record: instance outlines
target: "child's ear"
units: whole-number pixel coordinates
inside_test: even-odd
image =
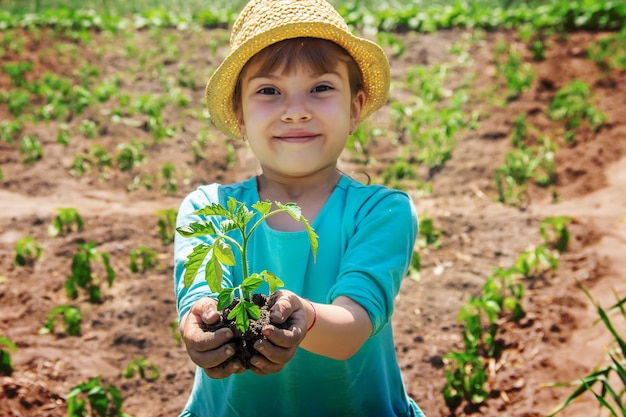
[[[363,90],[359,90],[352,100],[351,117],[350,123],[351,131],[355,130],[360,120],[360,116],[363,108],[366,101],[366,95]]]
[[[241,137],[242,137],[244,141],[246,137],[246,129],[245,124],[243,118],[241,114],[239,114],[238,117],[238,125]]]

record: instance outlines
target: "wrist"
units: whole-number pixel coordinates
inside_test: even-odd
[[[311,300],[305,299],[310,308],[306,310],[308,311],[307,316],[307,334],[314,327],[317,321],[317,310],[315,306]]]

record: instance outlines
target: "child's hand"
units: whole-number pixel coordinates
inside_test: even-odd
[[[195,303],[181,321],[179,329],[189,355],[192,361],[202,368],[210,378],[221,379],[236,373],[241,373],[245,371],[244,367],[238,360],[230,359],[234,354],[235,348],[233,344],[228,342],[233,336],[232,330],[225,328],[220,329],[215,332],[205,331],[204,325],[216,324],[219,320],[216,300],[209,297],[205,297]]]
[[[258,375],[262,375],[280,372],[286,363],[293,358],[298,347],[306,335],[307,331],[307,316],[301,298],[289,291],[281,290],[275,293],[270,301],[271,309],[270,321],[275,324],[281,324],[290,319],[290,328],[283,329],[272,325],[264,327],[263,332],[268,340],[258,340],[253,347],[261,354],[253,356],[251,370]]]

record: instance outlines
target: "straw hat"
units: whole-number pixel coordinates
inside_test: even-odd
[[[233,26],[230,41],[231,52],[210,78],[206,88],[206,97],[209,114],[214,125],[231,138],[241,139],[237,118],[232,105],[233,96],[236,82],[243,67],[253,56],[268,46],[286,39],[301,37],[311,37],[329,40],[344,48],[353,58],[362,71],[367,98],[361,116],[362,120],[386,103],[390,82],[390,72],[389,63],[382,49],[376,44],[368,40],[353,35],[344,20],[330,4],[323,0],[251,0],[240,13]]]

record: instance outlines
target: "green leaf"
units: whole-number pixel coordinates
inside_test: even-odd
[[[227,208],[229,213],[235,214],[237,207],[237,201],[235,198],[231,197],[230,196],[227,202]]]
[[[101,252],[101,258],[105,267],[105,268],[107,275],[107,281],[109,288],[113,285],[115,278],[115,272],[113,268],[111,267],[110,262],[110,258],[108,253],[103,252],[102,254]]]
[[[222,239],[214,241],[213,248],[213,253],[217,260],[223,264],[229,266],[236,266],[234,254],[232,250],[231,246]]]
[[[223,271],[220,263],[217,258],[215,249],[214,251],[213,249],[211,257],[207,262],[205,269],[205,279],[209,286],[212,292],[219,292],[222,288],[222,283]]]
[[[282,211],[286,212],[293,218],[297,221],[301,221],[302,214],[300,208],[297,204],[293,203],[288,203],[284,204],[284,205],[278,202],[276,202],[277,207]]]
[[[219,204],[215,203],[206,206],[192,213],[198,215],[211,216],[228,216],[229,214],[228,210]]]
[[[261,278],[269,284],[269,292],[270,294],[275,292],[279,287],[283,287],[284,286],[284,282],[270,271],[264,270],[259,275]]]
[[[252,303],[244,302],[247,314],[248,315],[250,319],[258,320],[259,319],[261,315],[261,311],[259,307],[256,304]]]
[[[311,246],[311,248],[314,258],[314,263],[316,260],[316,256],[318,248],[318,236],[315,232],[314,230],[307,220],[303,217],[302,216],[302,220],[306,228]]]
[[[228,307],[230,306],[234,299],[235,290],[231,288],[224,288],[218,295],[218,310],[223,310]]]
[[[207,220],[202,220],[202,221],[190,223],[190,224],[176,228],[177,232],[182,236],[187,238],[192,237],[210,235],[216,234],[215,228],[212,222]]]
[[[222,233],[224,233],[224,234],[237,229],[237,224],[231,219],[226,219],[220,222],[220,228]]]
[[[252,274],[244,280],[240,286],[240,287],[244,293],[246,298],[249,298],[252,293],[262,285],[263,279],[257,274]]]
[[[264,201],[260,201],[252,205],[252,208],[256,210],[263,216],[269,213],[271,209],[272,203],[268,200]]]
[[[235,319],[237,329],[244,333],[248,330],[249,326],[249,319],[246,307],[245,306],[245,301],[241,300],[233,309],[228,316],[228,319],[232,320]]]
[[[185,269],[184,276],[184,285],[187,289],[192,283],[197,275],[200,268],[211,248],[208,244],[199,244],[193,248],[193,251],[187,256],[187,260],[184,265]]]

